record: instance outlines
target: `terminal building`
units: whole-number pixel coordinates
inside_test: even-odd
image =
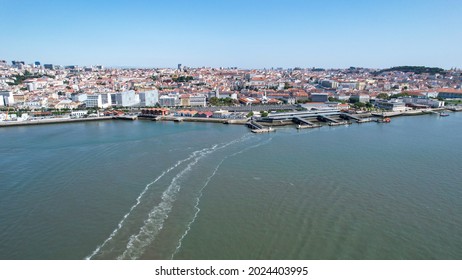
[[[462,90],[455,89],[449,88],[446,88],[438,90],[438,98],[453,99],[458,98],[462,98]]]
[[[405,111],[406,110],[405,103],[401,100],[397,99],[385,100],[380,99],[376,99],[374,105],[378,108],[390,111],[397,112]]]

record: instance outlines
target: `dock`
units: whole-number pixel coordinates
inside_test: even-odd
[[[357,116],[355,116],[351,114],[345,113],[341,113],[339,116],[343,119],[347,120],[351,120],[352,119],[358,122],[359,123],[363,122],[365,121],[361,121],[364,119]]]
[[[246,124],[250,129],[251,127],[251,132],[256,133],[266,133],[273,132],[276,130],[271,127],[268,127],[266,128],[256,122],[252,120],[246,123]]]
[[[338,123],[340,122],[334,119],[329,116],[325,115],[318,115],[317,118],[318,120],[326,122],[329,122],[329,124],[332,123]]]
[[[298,116],[294,117],[293,117],[292,121],[297,124],[298,124],[297,129],[301,129],[314,128],[321,127],[321,125],[317,124],[314,123],[300,117],[296,117]]]

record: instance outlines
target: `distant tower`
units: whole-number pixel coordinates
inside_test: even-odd
[[[181,71],[182,71],[183,67],[182,64],[178,64],[178,70]]]

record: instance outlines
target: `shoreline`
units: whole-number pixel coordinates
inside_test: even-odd
[[[246,125],[249,119],[237,119],[215,118],[186,117],[164,116],[155,118],[147,117],[124,118],[113,116],[104,116],[102,117],[78,118],[73,119],[69,118],[59,118],[35,120],[19,121],[4,121],[0,122],[0,128],[5,127],[27,126],[36,125],[82,122],[88,122],[114,120],[129,120],[134,121],[138,119],[140,120],[161,121],[188,122],[195,122],[218,123],[227,124]],[[372,116],[377,117],[401,117],[421,115],[430,114],[445,110],[447,109],[441,108],[428,111],[424,111],[420,110],[403,112],[393,112],[371,113]],[[291,125],[293,122],[286,121],[282,121],[279,123],[271,123],[273,124],[261,123],[265,126],[282,126]]]
[[[51,124],[70,123],[77,122],[98,121],[102,121],[111,120],[114,118],[111,116],[107,117],[101,117],[83,118],[69,119],[71,118],[66,119],[62,119],[58,118],[52,119],[31,120],[25,121],[4,121],[0,122],[0,127],[8,127],[21,126],[40,125]]]

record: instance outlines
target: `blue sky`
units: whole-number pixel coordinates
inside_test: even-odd
[[[359,1],[331,0],[320,1],[300,0],[221,0],[117,1],[0,0],[0,59],[13,60],[23,60],[29,63],[38,60],[43,63],[89,65],[157,67],[175,67],[179,63],[193,67],[207,66],[218,67],[266,68],[273,67],[307,67],[342,68],[352,66],[381,68],[402,65],[419,65],[462,68],[462,0]]]

